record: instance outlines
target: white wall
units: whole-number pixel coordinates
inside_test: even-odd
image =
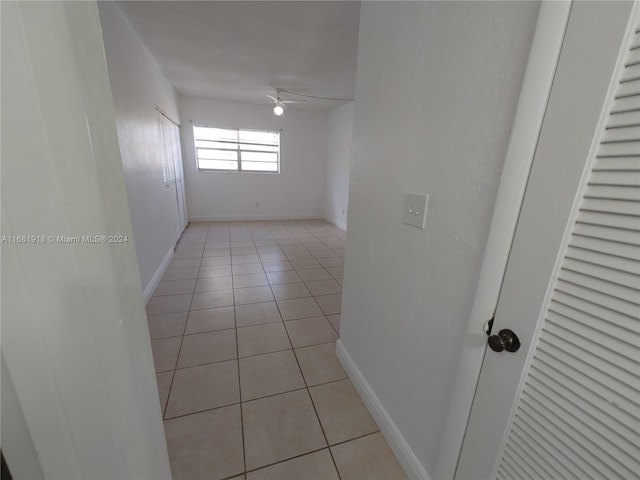
[[[9,236],[34,235],[30,242],[2,244],[2,361],[9,374],[45,479],[147,478],[171,478],[147,324],[141,293],[135,248],[131,240],[118,243],[57,243],[56,236],[111,235],[131,238],[132,233],[97,4],[88,2],[1,2],[2,63],[2,235]],[[7,448],[9,467],[15,459]]]
[[[0,423],[3,455],[10,463],[10,472],[14,479],[40,480],[44,478],[38,457],[22,408],[4,359],[2,357],[0,378],[1,386],[1,419]]]
[[[350,102],[334,109],[329,113],[328,126],[327,174],[326,179],[325,206],[325,219],[346,231],[349,190],[349,176],[351,157],[354,103]]]
[[[162,145],[158,131],[156,104],[178,122],[177,98],[173,89],[141,40],[115,2],[101,1],[99,5],[104,41],[116,115],[116,120],[135,239],[142,286],[147,298],[164,268],[163,262],[176,244],[174,212],[175,192],[165,186],[163,179],[161,157],[158,150]]]
[[[358,370],[398,435],[396,447],[404,442],[410,452],[404,456],[404,466],[415,472],[433,472],[460,355],[460,346],[468,322],[502,166],[536,20],[538,4],[525,2],[364,2],[361,14],[349,206],[349,233],[347,242],[340,345],[354,364],[348,366],[352,372]],[[403,196],[407,193],[429,193],[428,217],[425,231],[402,224]],[[418,465],[407,465],[413,455]]]
[[[187,199],[190,221],[306,218],[323,218],[327,143],[327,113],[292,109],[288,109],[282,117],[275,117],[269,105],[256,105],[195,97],[181,96],[179,98]],[[281,173],[277,175],[264,174],[197,172],[193,139],[193,125],[229,128],[242,128],[264,130],[282,130],[281,141]]]

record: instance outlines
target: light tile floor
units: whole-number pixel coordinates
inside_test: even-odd
[[[288,221],[284,222],[219,222],[190,224],[178,246],[174,257],[147,307],[147,313],[173,479],[246,480],[393,480],[406,478],[335,355],[335,342],[339,334],[345,232],[324,221]]]

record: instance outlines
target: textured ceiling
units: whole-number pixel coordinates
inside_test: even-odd
[[[350,98],[354,97],[360,2],[351,1],[128,1],[118,2],[126,16],[179,94],[208,97],[253,103],[267,103],[266,94],[274,95],[276,87],[316,96]],[[344,102],[308,100],[298,107],[327,110]],[[283,93],[282,98],[300,99]]]

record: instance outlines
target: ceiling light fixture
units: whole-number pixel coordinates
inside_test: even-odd
[[[280,99],[280,95],[283,90],[276,87],[276,96],[266,95],[273,103],[273,111],[274,115],[279,117],[283,115],[285,108],[285,104],[296,103],[302,103],[305,101],[287,100]]]

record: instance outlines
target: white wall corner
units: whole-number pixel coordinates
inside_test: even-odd
[[[324,208],[326,220],[344,230],[347,228],[347,214],[349,194],[349,184],[353,130],[354,102],[350,102],[336,108],[329,113],[328,120],[327,145],[326,174]]]
[[[149,303],[153,293],[158,285],[168,266],[170,262],[174,256],[174,248],[170,248],[163,260],[147,285],[144,287],[143,294],[145,305]]]
[[[325,217],[325,220],[333,225],[346,232],[347,228],[347,223],[341,222],[335,219],[327,217]]]
[[[430,480],[430,477],[378,398],[373,390],[339,339],[336,343],[336,354],[342,365],[379,428],[409,479],[416,480]]]

